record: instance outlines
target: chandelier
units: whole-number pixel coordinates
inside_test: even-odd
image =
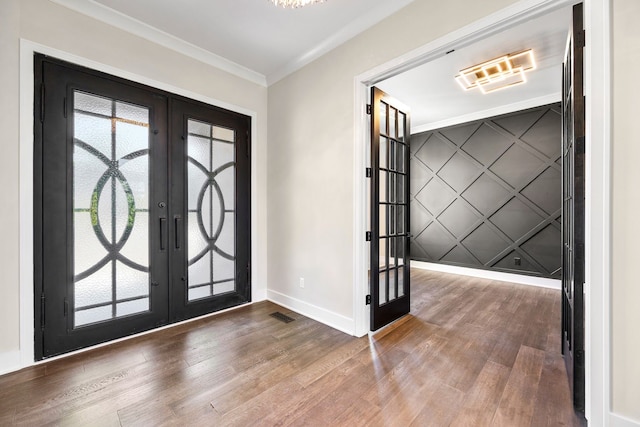
[[[311,4],[324,2],[326,0],[271,0],[275,6],[281,6],[285,8],[297,8],[305,6]]]

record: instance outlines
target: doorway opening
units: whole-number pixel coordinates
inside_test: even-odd
[[[549,80],[553,81],[556,87],[553,91],[545,93],[540,87],[536,87],[533,83],[529,87],[536,96],[530,96],[526,100],[511,101],[507,107],[501,106],[493,106],[485,109],[479,113],[475,112],[469,112],[462,114],[458,114],[457,118],[452,120],[451,117],[446,117],[439,120],[432,119],[432,122],[424,125],[419,131],[426,131],[452,126],[457,123],[465,123],[465,119],[469,121],[472,119],[482,118],[494,115],[510,113],[513,115],[517,115],[516,111],[520,111],[544,105],[547,105],[547,112],[542,112],[542,117],[538,117],[534,122],[538,122],[544,115],[550,111],[557,123],[557,132],[553,138],[555,142],[553,153],[549,153],[546,159],[538,158],[544,165],[539,165],[540,169],[532,180],[524,184],[523,188],[518,189],[514,187],[519,196],[526,187],[526,186],[531,185],[534,179],[540,179],[540,182],[549,181],[550,179],[549,175],[555,175],[554,177],[558,182],[557,189],[558,194],[552,206],[544,207],[537,205],[528,207],[534,210],[541,208],[536,214],[545,213],[548,218],[537,222],[535,218],[531,219],[531,223],[536,222],[537,229],[530,228],[525,234],[529,234],[522,237],[522,243],[533,241],[533,237],[547,234],[545,239],[547,243],[540,246],[548,246],[550,242],[557,240],[552,252],[557,253],[555,257],[548,254],[544,254],[544,250],[540,252],[542,257],[553,258],[553,260],[546,259],[546,264],[530,257],[530,251],[525,251],[521,254],[518,245],[507,246],[490,257],[485,261],[493,261],[483,263],[482,260],[468,253],[465,255],[471,255],[471,260],[478,261],[482,264],[501,267],[507,270],[527,270],[523,268],[523,258],[525,262],[530,261],[524,267],[530,267],[529,275],[541,275],[546,278],[559,279],[561,271],[560,267],[561,263],[561,243],[560,245],[562,212],[561,205],[560,183],[562,166],[560,141],[561,137],[559,124],[562,113],[558,107],[558,103],[561,98],[561,81],[559,77],[562,66],[563,55],[568,31],[571,20],[571,15],[570,8],[571,2],[564,2],[561,4],[556,4],[552,7],[546,6],[542,6],[534,12],[532,12],[523,20],[522,14],[500,29],[506,32],[510,29],[514,29],[516,25],[523,25],[527,23],[533,26],[540,27],[539,23],[549,21],[549,15],[561,16],[563,25],[554,38],[551,34],[541,35],[536,35],[535,38],[546,46],[537,48],[542,52],[543,63],[555,63],[555,68],[550,67],[545,64],[541,67],[542,71],[548,72],[548,78],[542,77],[541,80]],[[481,37],[477,35],[468,39],[462,38],[454,42],[444,42],[436,49],[432,49],[424,53],[419,64],[405,60],[403,64],[400,58],[396,64],[390,65],[388,69],[383,72],[379,70],[371,72],[370,75],[359,76],[356,83],[365,86],[375,86],[381,88],[408,105],[412,110],[412,121],[414,124],[420,120],[416,119],[415,104],[403,97],[402,92],[391,88],[392,84],[386,85],[388,80],[398,79],[404,71],[407,74],[417,72],[421,65],[432,66],[432,72],[438,67],[438,57],[443,58],[446,64],[447,56],[451,58],[455,55],[470,47],[472,43],[482,39],[482,44],[486,46],[487,42],[499,35],[499,31],[493,27],[488,37]],[[455,202],[449,201],[441,201],[444,206],[435,213],[437,218],[447,210],[451,208],[450,216],[455,220],[463,216],[459,211],[464,211],[463,207],[458,206],[457,212],[453,212],[455,209]],[[456,160],[464,161],[464,156],[456,156],[455,150],[449,150],[452,152],[442,154],[446,159],[435,169],[430,170],[435,175],[448,162]],[[473,165],[477,168],[484,169],[484,172],[490,171],[494,162],[508,153],[509,145],[503,151],[498,150],[496,157],[492,159],[488,159],[486,164]],[[468,189],[469,185],[474,183],[483,175],[482,170],[475,174],[476,170],[464,179],[469,179],[469,182],[460,184],[461,186],[460,193]],[[436,105],[439,110],[447,110],[447,103],[452,101],[436,97],[436,100],[431,99],[432,105]],[[460,226],[471,233],[480,229],[478,221],[467,221],[466,226]],[[452,248],[455,244],[455,241],[452,247],[440,248],[442,252],[438,257],[438,262],[448,254],[452,255]],[[555,57],[549,53],[550,40],[555,40],[557,49],[556,50]],[[447,71],[447,78],[452,80],[456,72],[463,67],[456,69]],[[514,49],[508,47],[504,47],[504,42],[502,48],[506,50],[502,53],[510,53],[510,50],[521,50],[522,47]],[[511,243],[517,243],[518,238],[515,238],[507,233],[503,233],[506,237],[511,237]],[[423,233],[424,229],[418,231],[413,226],[413,217],[412,220],[412,232],[414,239],[416,231]],[[523,210],[507,206],[507,211],[519,212]],[[560,288],[559,280],[555,280],[554,288]],[[454,263],[460,263],[460,254],[458,254],[457,259],[454,257]],[[447,187],[441,185],[442,189],[440,193],[448,191]],[[511,158],[509,163],[517,163],[517,159]],[[445,183],[455,190],[455,184]],[[366,159],[369,154],[365,152],[361,157]],[[430,236],[432,243],[438,236]],[[438,83],[442,85],[442,80],[433,79]],[[413,92],[419,91],[413,85]],[[473,157],[468,150],[462,150]],[[421,85],[429,88],[429,83]],[[502,93],[512,92],[512,88]],[[466,139],[459,145],[464,145],[467,141]],[[538,182],[538,187],[544,187],[544,184],[540,185]],[[518,233],[518,231],[511,230],[512,233]],[[513,36],[508,39],[513,42]],[[442,77],[435,72],[436,77]],[[468,238],[469,233],[462,238]],[[416,133],[413,128],[411,134]],[[518,197],[514,197],[514,200],[518,201]],[[531,267],[535,267],[535,271],[531,270]],[[471,133],[478,130],[476,127]],[[460,178],[459,174],[454,179]],[[451,224],[453,228],[457,224]],[[535,194],[530,197],[536,198]],[[533,191],[531,186],[529,192]],[[518,157],[512,154],[511,157]],[[416,195],[412,193],[412,198]],[[509,265],[510,261],[514,264]],[[501,205],[502,208],[507,205]],[[356,292],[356,301],[358,300]],[[491,215],[497,214],[492,212]],[[539,20],[537,24],[535,20]],[[521,134],[518,138],[522,138]],[[508,198],[504,200],[512,200]],[[514,225],[512,221],[510,225]],[[514,224],[517,226],[522,224]],[[480,62],[479,57],[477,62]]]

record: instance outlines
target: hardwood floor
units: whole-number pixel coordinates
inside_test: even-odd
[[[212,425],[317,426],[580,426],[573,413],[565,369],[560,352],[560,295],[558,291],[432,272],[413,270],[412,313],[371,337],[354,338],[269,302],[263,302],[31,368],[0,377],[0,425],[123,426],[208,426]],[[278,310],[297,320],[286,324],[268,315]]]

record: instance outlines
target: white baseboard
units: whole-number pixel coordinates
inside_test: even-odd
[[[267,290],[267,299],[272,302],[331,327],[347,334],[354,335],[354,320],[336,313],[317,306],[272,290]]]
[[[610,413],[610,427],[640,427],[640,422],[636,421],[630,419],[614,413]]]
[[[561,290],[561,280],[544,278],[516,274],[499,272],[463,267],[432,263],[419,261],[411,261],[411,267],[421,269],[448,273],[475,277],[494,280],[509,282],[527,285],[554,289]]]
[[[256,291],[252,291],[252,302],[255,303],[267,300],[267,290],[265,289],[261,289]]]
[[[21,354],[19,350],[14,350],[0,353],[0,375],[19,370],[23,367],[21,361]]]

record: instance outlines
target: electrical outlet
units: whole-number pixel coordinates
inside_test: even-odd
[[[300,288],[304,288],[305,286],[305,282],[304,278],[301,277],[299,280],[299,284]]]
[[[516,266],[520,266],[521,264],[521,258],[519,257],[514,257],[514,263]]]

